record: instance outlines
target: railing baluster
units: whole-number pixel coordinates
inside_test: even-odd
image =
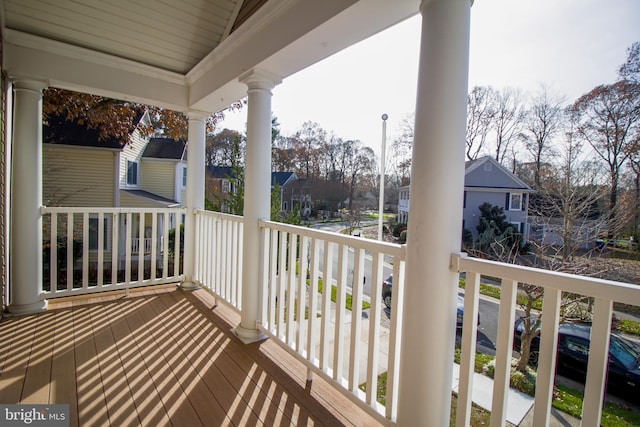
[[[280,231],[280,253],[278,267],[278,276],[279,274],[277,305],[278,310],[277,317],[277,329],[276,331],[278,338],[286,342],[286,338],[284,326],[285,326],[285,321],[284,317],[286,301],[285,302],[286,288],[286,282],[287,278],[286,265],[287,241],[287,233]]]
[[[125,238],[125,282],[128,286],[131,281],[131,270],[132,234],[132,212],[130,211],[126,213]]]
[[[50,292],[54,293],[57,292],[58,266],[58,220],[57,213],[51,213],[50,228],[51,232],[50,233]]]
[[[118,282],[118,259],[119,241],[118,237],[119,235],[120,221],[121,215],[114,212],[112,218],[112,233],[111,248],[112,252],[111,269],[111,285],[116,285]]]
[[[561,290],[547,287],[544,292],[542,309],[544,314],[542,321],[542,326],[540,338],[539,355],[536,382],[535,403],[534,412],[533,425],[549,425],[553,393],[554,380],[556,369],[556,356],[558,336],[558,327],[560,316]]]
[[[279,232],[275,229],[270,230],[271,236],[270,238],[271,244],[269,261],[270,265],[270,276],[268,284],[268,300],[269,298],[268,307],[268,322],[269,330],[273,333],[277,333],[276,323],[277,313],[276,301],[277,297],[278,263],[278,244]]]
[[[363,291],[364,269],[365,251],[361,248],[354,248],[354,267],[352,291],[351,326],[350,354],[349,367],[349,388],[352,393],[357,393],[359,382],[361,337],[362,329],[362,313]]]
[[[511,354],[513,346],[513,331],[515,316],[515,306],[517,290],[517,281],[503,279],[501,286],[501,293],[499,309],[499,314],[496,349],[495,370],[493,395],[491,415],[491,427],[498,427],[504,426],[506,422],[506,410],[508,402],[508,396],[507,392],[509,388],[511,361]]]
[[[82,288],[87,289],[88,287],[88,277],[89,255],[89,213],[84,211],[82,218]]]
[[[309,247],[308,249],[309,239],[305,236],[300,236],[299,241],[300,251],[299,249],[300,255],[298,263],[298,277],[296,281],[297,285],[297,294],[296,298],[298,302],[297,307],[297,320],[298,326],[296,336],[296,350],[300,353],[302,353],[305,346],[304,340],[306,336],[306,332],[307,319],[305,319],[306,299],[306,280],[308,268],[308,257]]]
[[[98,236],[97,243],[98,241],[97,267],[96,272],[97,276],[96,279],[96,283],[98,288],[102,288],[104,280],[103,273],[104,275],[104,248],[105,244],[104,233],[104,212],[98,212],[98,231],[97,229]]]
[[[381,298],[381,284],[383,279],[384,253],[373,253],[372,258],[371,292],[370,299],[371,307],[369,319],[368,352],[367,380],[366,385],[366,403],[375,408],[377,406],[376,401],[378,369],[380,346],[380,325],[382,309]]]
[[[345,306],[348,270],[348,246],[342,243],[339,247],[338,274],[335,311],[336,311],[334,349],[333,372],[333,379],[337,381],[341,384],[344,376],[343,371],[343,367],[345,327]],[[331,287],[328,291],[331,292]]]
[[[163,248],[162,252],[163,256],[163,277],[165,280],[168,276],[169,246],[169,225],[172,217],[179,215],[173,212],[167,212],[164,214],[163,227],[163,236],[165,236],[163,240]],[[174,220],[174,225],[176,222]]]
[[[603,397],[606,384],[612,315],[612,300],[601,298],[595,298],[593,313],[593,321],[591,331],[589,354],[587,366],[587,377],[586,377],[582,419],[584,427],[593,426],[599,426],[602,414]]]
[[[269,315],[270,311],[270,300],[271,302],[270,293],[270,266],[271,266],[269,253],[271,232],[269,229],[265,228],[260,230],[262,246],[261,250],[263,255],[261,262],[261,279],[262,287],[260,291],[261,293],[261,308],[260,321],[263,327],[270,327]],[[233,272],[233,266],[231,264],[229,270]],[[231,258],[231,263],[235,261],[233,255]],[[233,230],[230,234],[234,235]]]
[[[333,278],[333,253],[334,245],[329,240],[325,240],[324,246],[323,279],[322,301],[321,314],[321,335],[320,358],[320,368],[323,372],[328,373],[329,368],[329,344],[331,335],[330,331],[331,319],[331,298]]]
[[[74,271],[74,259],[73,254],[74,238],[73,240],[74,232],[74,213],[67,213],[67,234],[66,238],[67,242],[66,250],[67,250],[66,256],[67,260],[66,268],[67,276],[67,291],[71,291],[73,289]]]
[[[157,212],[152,212],[152,225],[150,249],[151,257],[150,264],[150,274],[151,274],[150,278],[153,282],[157,277]]]
[[[316,354],[316,342],[318,335],[317,331],[318,325],[317,315],[318,313],[318,286],[320,246],[321,241],[313,237],[312,241],[309,289],[308,331],[306,351],[307,353],[307,359],[313,364],[315,364]],[[307,381],[312,379],[308,376]]]
[[[137,281],[140,282],[144,281],[144,265],[145,267],[144,259],[144,255],[145,223],[145,213],[138,213],[138,220],[139,224],[138,231],[139,241],[143,244],[139,244],[138,251],[138,268]]]
[[[236,274],[237,278],[236,283],[236,292],[237,308],[242,311],[242,294],[243,290],[242,281],[242,264],[241,260],[243,259],[243,228],[244,226],[242,222],[238,222],[237,225],[238,232],[236,254],[239,261],[236,266]]]
[[[464,427],[470,425],[471,410],[474,367],[477,336],[477,321],[479,300],[480,278],[480,274],[473,272],[467,272],[466,276],[465,285],[464,311],[461,350],[461,358],[460,362],[458,394],[456,417],[456,427]]]
[[[401,342],[401,328],[403,316],[404,302],[404,291],[405,269],[404,260],[402,260],[394,259],[393,280],[393,293],[390,324],[387,388],[386,392],[387,402],[385,413],[387,419],[395,421],[397,417],[397,397],[399,385],[399,369]]]
[[[287,321],[286,326],[286,340],[287,344],[294,348],[294,338],[296,326],[294,322],[295,320],[295,305],[296,297],[295,293],[296,289],[295,285],[296,273],[297,249],[298,235],[293,233],[289,233],[288,264],[287,296],[287,303],[286,307],[287,313],[286,317]]]
[[[176,215],[175,239],[174,242],[174,276],[180,275],[181,273],[180,265],[181,257],[181,226],[183,225],[182,220],[182,215]]]

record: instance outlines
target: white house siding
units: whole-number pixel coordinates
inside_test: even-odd
[[[139,189],[170,199],[174,199],[174,186],[176,181],[174,177],[175,169],[175,163],[167,161],[158,161],[145,159],[141,162],[141,166],[139,170]]]
[[[129,139],[129,143],[123,149],[120,158],[120,165],[119,172],[120,176],[119,183],[120,188],[141,188],[140,183],[143,176],[142,168],[140,164],[141,156],[148,141],[148,138],[142,137],[137,129],[136,129]],[[127,176],[127,161],[133,161],[138,163],[138,187],[127,186],[126,180]]]
[[[117,153],[116,151],[100,149],[72,147],[60,145],[44,144],[43,149],[43,204],[48,206],[109,207],[114,206],[114,193],[113,189],[114,177],[114,157]]]

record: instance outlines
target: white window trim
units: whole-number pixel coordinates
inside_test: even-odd
[[[138,184],[140,180],[140,171],[139,162],[132,160],[128,160],[127,158],[126,163],[125,180],[127,187],[138,187]],[[130,183],[129,180],[129,165],[131,164],[135,165],[136,175],[136,179],[135,183]]]
[[[524,195],[524,193],[510,193],[509,202],[509,210],[512,211],[522,211]],[[513,199],[514,201],[514,196],[519,196],[519,200],[520,202],[516,209],[514,206]]]
[[[186,188],[187,186],[187,168],[188,167],[184,166],[182,168],[182,179],[181,177],[182,188]]]

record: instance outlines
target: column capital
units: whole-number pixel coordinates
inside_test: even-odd
[[[41,93],[45,89],[49,86],[47,82],[39,80],[24,78],[20,78],[16,77],[11,79],[14,89],[28,90]]]
[[[261,89],[270,90],[282,82],[281,77],[275,74],[265,70],[257,69],[252,69],[239,77],[239,81],[247,85],[251,89]]]
[[[212,113],[204,111],[198,110],[192,110],[190,109],[185,113],[189,121],[190,120],[200,120],[205,121]]]
[[[437,1],[439,0],[421,0],[419,8],[420,12],[423,13],[424,8],[429,4]],[[468,6],[473,6],[475,0],[460,0],[463,1],[467,1],[471,4]],[[449,0],[445,0],[447,1]]]

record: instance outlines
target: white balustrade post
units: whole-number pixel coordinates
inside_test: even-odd
[[[46,309],[46,301],[40,299],[43,276],[42,239],[42,217],[40,211],[42,200],[42,92],[46,85],[42,82],[27,80],[18,80],[13,83],[15,99],[14,104],[14,118],[12,150],[10,224],[11,229],[10,250],[10,282],[11,286],[9,311],[18,314],[34,312]]]
[[[196,254],[195,211],[204,208],[205,156],[205,131],[206,119],[210,114],[205,112],[197,111],[191,111],[187,112],[188,120],[188,146],[186,204],[187,210],[184,227],[184,242],[183,269],[184,279],[181,285],[182,289],[194,289],[198,287],[193,278],[195,270]]]
[[[458,274],[450,268],[450,253],[459,251],[461,243],[464,177],[464,158],[468,73],[470,13],[471,0],[423,0],[420,7],[422,18],[421,44],[409,204],[411,211],[408,222],[406,275],[401,350],[397,425],[402,426],[448,426],[452,385],[452,371],[456,324],[456,301]]]
[[[260,238],[259,220],[270,219],[271,168],[271,89],[281,82],[280,78],[262,70],[251,70],[239,79],[248,86],[247,135],[246,158],[244,176],[244,209],[242,291],[242,310],[240,323],[235,329],[236,334],[245,344],[265,339],[264,334],[257,329],[257,323],[260,318],[261,275],[259,266],[263,265]]]

